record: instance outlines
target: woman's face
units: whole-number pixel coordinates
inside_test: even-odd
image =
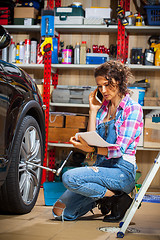
[[[115,80],[116,79],[112,79],[112,83],[114,84],[110,85],[107,83],[109,83],[107,79],[105,77],[101,76],[97,76],[96,79],[97,84],[98,88],[102,94],[105,100],[111,100],[117,97],[118,95],[119,97],[119,88]]]

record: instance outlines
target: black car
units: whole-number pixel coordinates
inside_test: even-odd
[[[30,212],[36,203],[40,187],[42,170],[36,166],[43,165],[44,152],[45,146],[45,126],[43,104],[41,96],[34,81],[32,79],[26,72],[14,65],[0,60],[0,213],[24,214]],[[9,36],[6,30],[0,25],[0,47],[1,49],[9,43]],[[34,162],[34,165],[29,164]]]

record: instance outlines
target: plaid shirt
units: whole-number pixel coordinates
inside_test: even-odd
[[[122,113],[117,120],[115,124],[116,131],[117,137],[116,144],[120,145],[118,147],[116,146],[108,147],[108,154],[106,157],[107,159],[120,157],[124,154],[135,155],[136,151],[136,148],[139,141],[140,136],[142,132],[143,124],[143,113],[141,105],[135,102],[130,98],[129,94],[127,94],[123,99],[117,109],[116,113],[116,117],[120,109],[122,109]],[[108,112],[108,107],[109,101],[104,101],[102,105],[97,114],[96,121],[96,125],[98,125],[102,123],[104,119]]]

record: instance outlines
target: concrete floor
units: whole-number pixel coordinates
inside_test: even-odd
[[[15,216],[9,215],[0,215],[0,240],[112,240],[116,239],[116,233],[103,232],[98,229],[101,227],[118,227],[118,223],[105,223],[101,220],[103,218],[98,209],[95,210],[95,216],[89,213],[83,217],[76,221],[70,222],[60,222],[53,219],[51,211],[52,207],[44,205],[43,189],[41,189],[37,203],[31,213],[24,215],[19,215]],[[150,203],[142,203],[142,206],[137,211],[131,222],[129,228],[129,232],[127,231],[124,238],[126,240],[160,240],[160,204]]]

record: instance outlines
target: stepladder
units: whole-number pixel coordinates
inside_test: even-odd
[[[101,231],[110,232],[116,232],[117,234],[117,238],[123,238],[128,227],[132,219],[143,199],[150,185],[159,169],[160,165],[160,151],[155,159],[153,164],[146,177],[145,178],[139,191],[136,195],[130,207],[127,211],[124,217],[120,223],[119,222],[119,227],[115,228],[110,227],[106,227],[100,228]]]

